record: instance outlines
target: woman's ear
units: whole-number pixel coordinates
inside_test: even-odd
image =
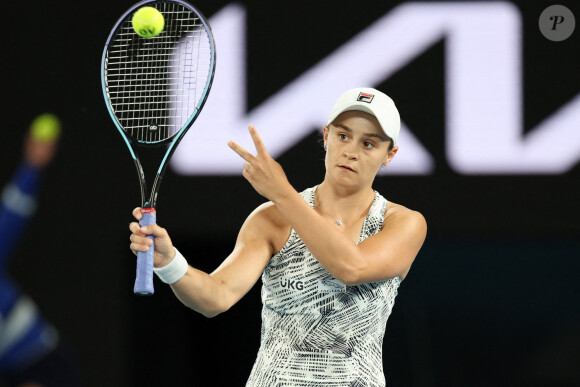
[[[394,146],[390,151],[389,150],[386,157],[383,161],[382,166],[385,167],[390,163],[398,151],[399,147],[398,146]]]
[[[324,146],[325,150],[327,148],[327,144],[329,131],[328,127],[325,125],[323,128],[323,134]]]

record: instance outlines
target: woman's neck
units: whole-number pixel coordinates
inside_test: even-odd
[[[366,215],[374,199],[374,192],[371,186],[365,187],[359,190],[351,190],[340,187],[337,188],[325,181],[317,187],[315,194],[314,208],[335,221],[342,224],[355,222]]]

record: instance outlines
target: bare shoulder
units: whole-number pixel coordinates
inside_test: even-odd
[[[396,241],[399,248],[397,255],[399,257],[407,257],[407,260],[403,259],[406,267],[399,275],[402,280],[406,277],[417,254],[421,248],[426,238],[427,232],[427,224],[425,219],[421,213],[408,208],[399,204],[390,202],[388,203],[382,230],[379,234],[384,234],[385,238]]]
[[[419,212],[408,208],[402,205],[392,202],[388,202],[386,211],[385,216],[383,227],[390,225],[405,225],[408,227],[412,227],[416,228],[420,231],[425,230],[426,232],[427,225],[426,221],[423,215]]]
[[[291,227],[274,203],[270,202],[266,202],[257,207],[250,215],[246,221],[248,226],[252,228],[254,232],[258,233],[263,237],[267,238],[274,254],[281,250],[290,235]]]
[[[255,209],[250,215],[248,219],[255,219],[255,221],[265,224],[269,227],[280,228],[290,227],[282,214],[273,202],[269,201],[262,204]]]

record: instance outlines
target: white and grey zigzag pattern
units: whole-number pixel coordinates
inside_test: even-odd
[[[262,276],[262,328],[260,349],[246,387],[306,386],[385,386],[385,381],[382,364],[382,346],[387,320],[392,310],[400,281],[399,276],[386,281],[355,286],[346,286],[335,279],[321,266],[308,250],[294,230],[280,252],[272,258]],[[359,243],[381,229],[388,201],[375,191],[375,198],[362,227]],[[302,196],[313,207],[315,187],[303,191]]]

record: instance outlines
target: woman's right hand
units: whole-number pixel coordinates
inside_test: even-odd
[[[137,221],[130,224],[129,228],[132,233],[130,237],[131,242],[130,248],[136,255],[138,251],[146,252],[152,244],[152,240],[146,237],[149,235],[153,235],[155,239],[154,267],[159,268],[167,265],[175,256],[175,251],[170,238],[166,230],[156,224],[152,224],[144,227],[140,227],[138,222],[142,219],[141,207],[138,207],[133,210],[132,214]]]

